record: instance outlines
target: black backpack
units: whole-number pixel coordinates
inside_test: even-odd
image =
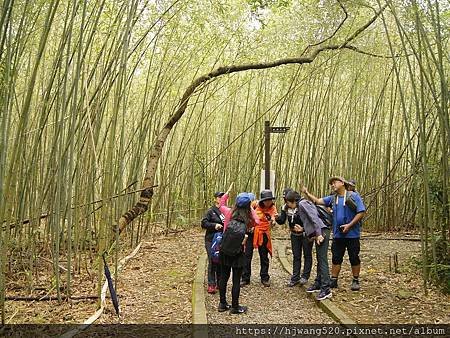
[[[333,218],[332,213],[328,211],[328,209],[324,206],[320,205],[316,205],[316,207],[318,214],[319,217],[324,223],[327,227],[331,227],[332,225]]]
[[[220,247],[220,251],[225,254],[229,256],[235,256],[242,252],[242,243],[244,239],[246,231],[246,225],[243,223],[236,220],[231,220],[229,223],[227,228],[223,234],[222,241]]]

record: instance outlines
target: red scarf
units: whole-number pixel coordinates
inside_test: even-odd
[[[263,235],[266,234],[268,239],[267,245],[266,246],[268,250],[271,257],[272,257],[272,253],[271,230],[271,222],[267,219],[266,215],[270,215],[270,219],[274,220],[277,214],[276,206],[274,204],[267,208],[259,204],[256,208],[256,213],[259,219],[259,224],[255,225],[254,232],[253,244],[254,248],[257,248],[263,244]]]

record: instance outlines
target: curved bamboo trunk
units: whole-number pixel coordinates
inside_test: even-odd
[[[349,44],[374,22],[386,7],[385,5],[364,25],[358,29],[340,45],[329,45],[315,48],[309,56],[301,57],[280,59],[272,62],[260,63],[254,63],[224,67],[220,67],[207,74],[200,76],[191,83],[185,91],[175,112],[169,119],[156,138],[151,149],[145,176],[142,183],[142,191],[140,195],[139,200],[134,206],[121,216],[118,222],[119,234],[127,227],[127,225],[131,222],[138,216],[146,212],[153,196],[153,187],[158,164],[160,159],[164,145],[172,129],[184,114],[186,110],[189,100],[199,86],[205,84],[214,79],[223,75],[250,70],[258,70],[278,67],[283,65],[296,64],[300,65],[305,64],[312,63],[321,52],[328,51],[346,49],[354,50],[357,49]]]

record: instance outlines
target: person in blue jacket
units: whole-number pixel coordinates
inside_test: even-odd
[[[366,209],[361,197],[356,191],[347,191],[345,187],[347,182],[343,177],[335,176],[329,179],[329,184],[333,190],[334,194],[321,198],[317,198],[308,191],[306,187],[302,187],[301,191],[312,201],[316,204],[320,204],[333,209],[333,229],[332,258],[331,287],[335,289],[338,285],[338,278],[345,251],[347,250],[351,266],[353,277],[351,288],[352,292],[360,290],[360,285],[359,278],[361,266],[361,262],[359,257],[360,247],[361,222],[365,214]]]

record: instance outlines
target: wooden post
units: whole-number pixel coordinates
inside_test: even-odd
[[[270,189],[270,131],[271,133],[270,126],[270,121],[265,121],[265,127],[264,131],[265,135],[265,185],[265,189]]]

